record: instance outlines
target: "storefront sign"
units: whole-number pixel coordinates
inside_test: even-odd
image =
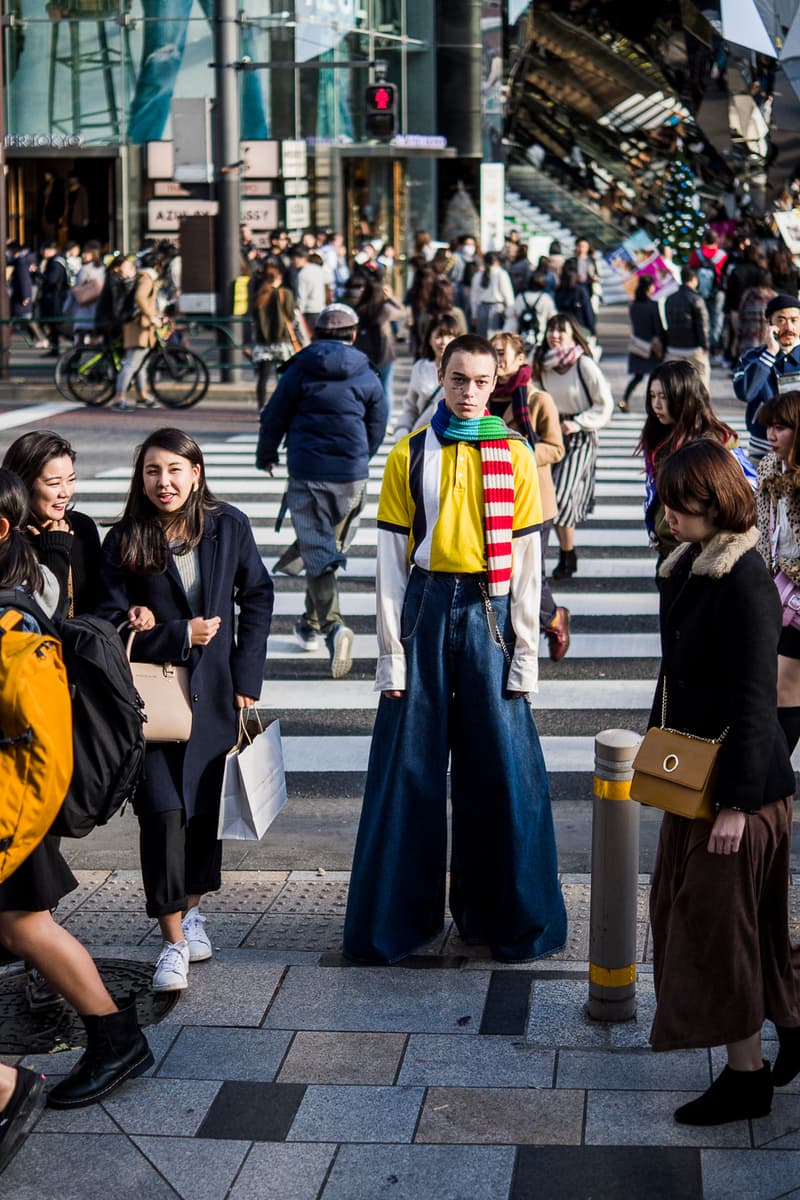
[[[299,197],[286,199],[286,227],[291,230],[304,229],[310,226],[311,221],[310,210],[310,200],[306,197]]]
[[[397,135],[394,139],[394,144],[399,147],[412,148],[435,149],[445,149],[448,143],[446,136],[433,135],[407,134],[409,135]]]
[[[501,250],[504,240],[504,165],[500,163],[482,163],[480,169],[480,180],[481,246],[484,252]]]
[[[218,212],[218,201],[203,199],[182,199],[160,198],[147,201],[148,229],[153,232],[165,232],[179,230],[181,219],[192,216],[216,216]],[[280,224],[279,201],[275,199],[243,200],[241,206],[241,222],[257,229],[273,229]]]
[[[304,140],[286,140],[281,143],[282,155],[282,174],[284,178],[303,178],[307,176],[307,148]]]
[[[4,135],[4,145],[6,149],[40,148],[51,149],[70,149],[80,147],[85,143],[82,135],[40,134],[20,134],[16,135],[8,134]]]
[[[241,195],[248,198],[272,195],[273,189],[273,184],[270,180],[256,179],[243,179],[241,182]]]
[[[309,186],[307,178],[301,179],[284,179],[281,186],[285,196],[289,197],[304,196],[309,194]]]
[[[246,178],[272,179],[277,177],[279,173],[279,152],[280,142],[272,140],[241,142],[241,156],[244,164],[241,175]]]

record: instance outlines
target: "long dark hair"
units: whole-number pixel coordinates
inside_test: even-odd
[[[21,478],[4,466],[0,470],[0,517],[8,520],[10,527],[8,536],[0,542],[0,586],[7,588],[24,587],[33,592],[41,591],[45,584],[38,559],[23,530],[29,515],[29,497]]]
[[[794,475],[793,483],[798,477],[800,470],[800,390],[791,390],[772,398],[761,405],[756,415],[756,420],[765,427],[776,426],[793,429],[794,435],[791,450],[785,461],[786,470]]]
[[[58,433],[50,430],[35,430],[26,433],[16,439],[7,449],[3,459],[2,466],[16,474],[30,493],[36,480],[42,473],[48,462],[57,457],[69,457],[74,464],[76,454],[70,443]]]
[[[355,310],[359,317],[359,324],[363,328],[380,322],[385,303],[385,299],[382,282],[377,278],[367,280],[355,306]]]
[[[124,528],[121,541],[120,558],[122,567],[136,574],[152,574],[165,572],[169,558],[169,545],[166,533],[157,511],[144,492],[144,463],[147,452],[153,447],[186,459],[200,470],[197,489],[191,492],[177,518],[176,526],[180,532],[180,552],[194,549],[202,538],[206,513],[218,507],[219,502],[207,487],[204,459],[198,443],[181,429],[165,427],[151,433],[136,451],[131,483],[123,515]]]
[[[663,449],[670,455],[686,443],[701,438],[711,438],[724,446],[736,438],[735,431],[719,419],[712,409],[709,393],[696,369],[687,361],[670,361],[657,366],[648,379],[646,398],[646,420],[635,452],[642,455],[652,469],[655,453]],[[660,382],[674,423],[665,429],[652,410],[651,385],[656,380]]]
[[[645,274],[640,276],[635,290],[634,300],[639,302],[646,301],[649,297],[655,283],[653,277]]]
[[[484,257],[484,267],[480,282],[480,286],[484,288],[488,288],[490,281],[490,274],[491,268],[499,262],[499,255],[493,252],[487,252]]]

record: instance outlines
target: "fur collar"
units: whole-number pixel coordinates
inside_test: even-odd
[[[742,534],[723,532],[717,534],[693,561],[690,574],[718,579],[729,573],[745,553],[756,546],[758,539],[758,530],[754,527]],[[682,543],[666,558],[659,569],[659,576],[665,578],[671,575],[681,561],[683,557],[692,547],[693,543]]]

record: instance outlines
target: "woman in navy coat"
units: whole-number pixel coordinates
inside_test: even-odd
[[[220,888],[221,848],[217,833],[220,791],[225,756],[237,739],[238,709],[255,704],[260,694],[273,601],[273,585],[259,555],[247,517],[237,509],[216,499],[207,488],[202,452],[195,441],[179,429],[155,430],[139,448],[123,519],[111,529],[104,544],[98,612],[116,624],[127,622],[137,631],[132,650],[133,660],[181,664],[189,667],[193,722],[189,742],[149,744],[145,771],[134,804],[140,826],[140,853],[148,915],[158,918],[164,942],[154,974],[153,990],[182,990],[188,983],[188,963],[211,957],[211,945],[198,907],[203,894]]]

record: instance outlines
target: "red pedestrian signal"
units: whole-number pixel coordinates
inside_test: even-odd
[[[394,84],[382,82],[367,86],[365,94],[365,124],[367,137],[382,141],[389,141],[397,134],[397,89]]]

